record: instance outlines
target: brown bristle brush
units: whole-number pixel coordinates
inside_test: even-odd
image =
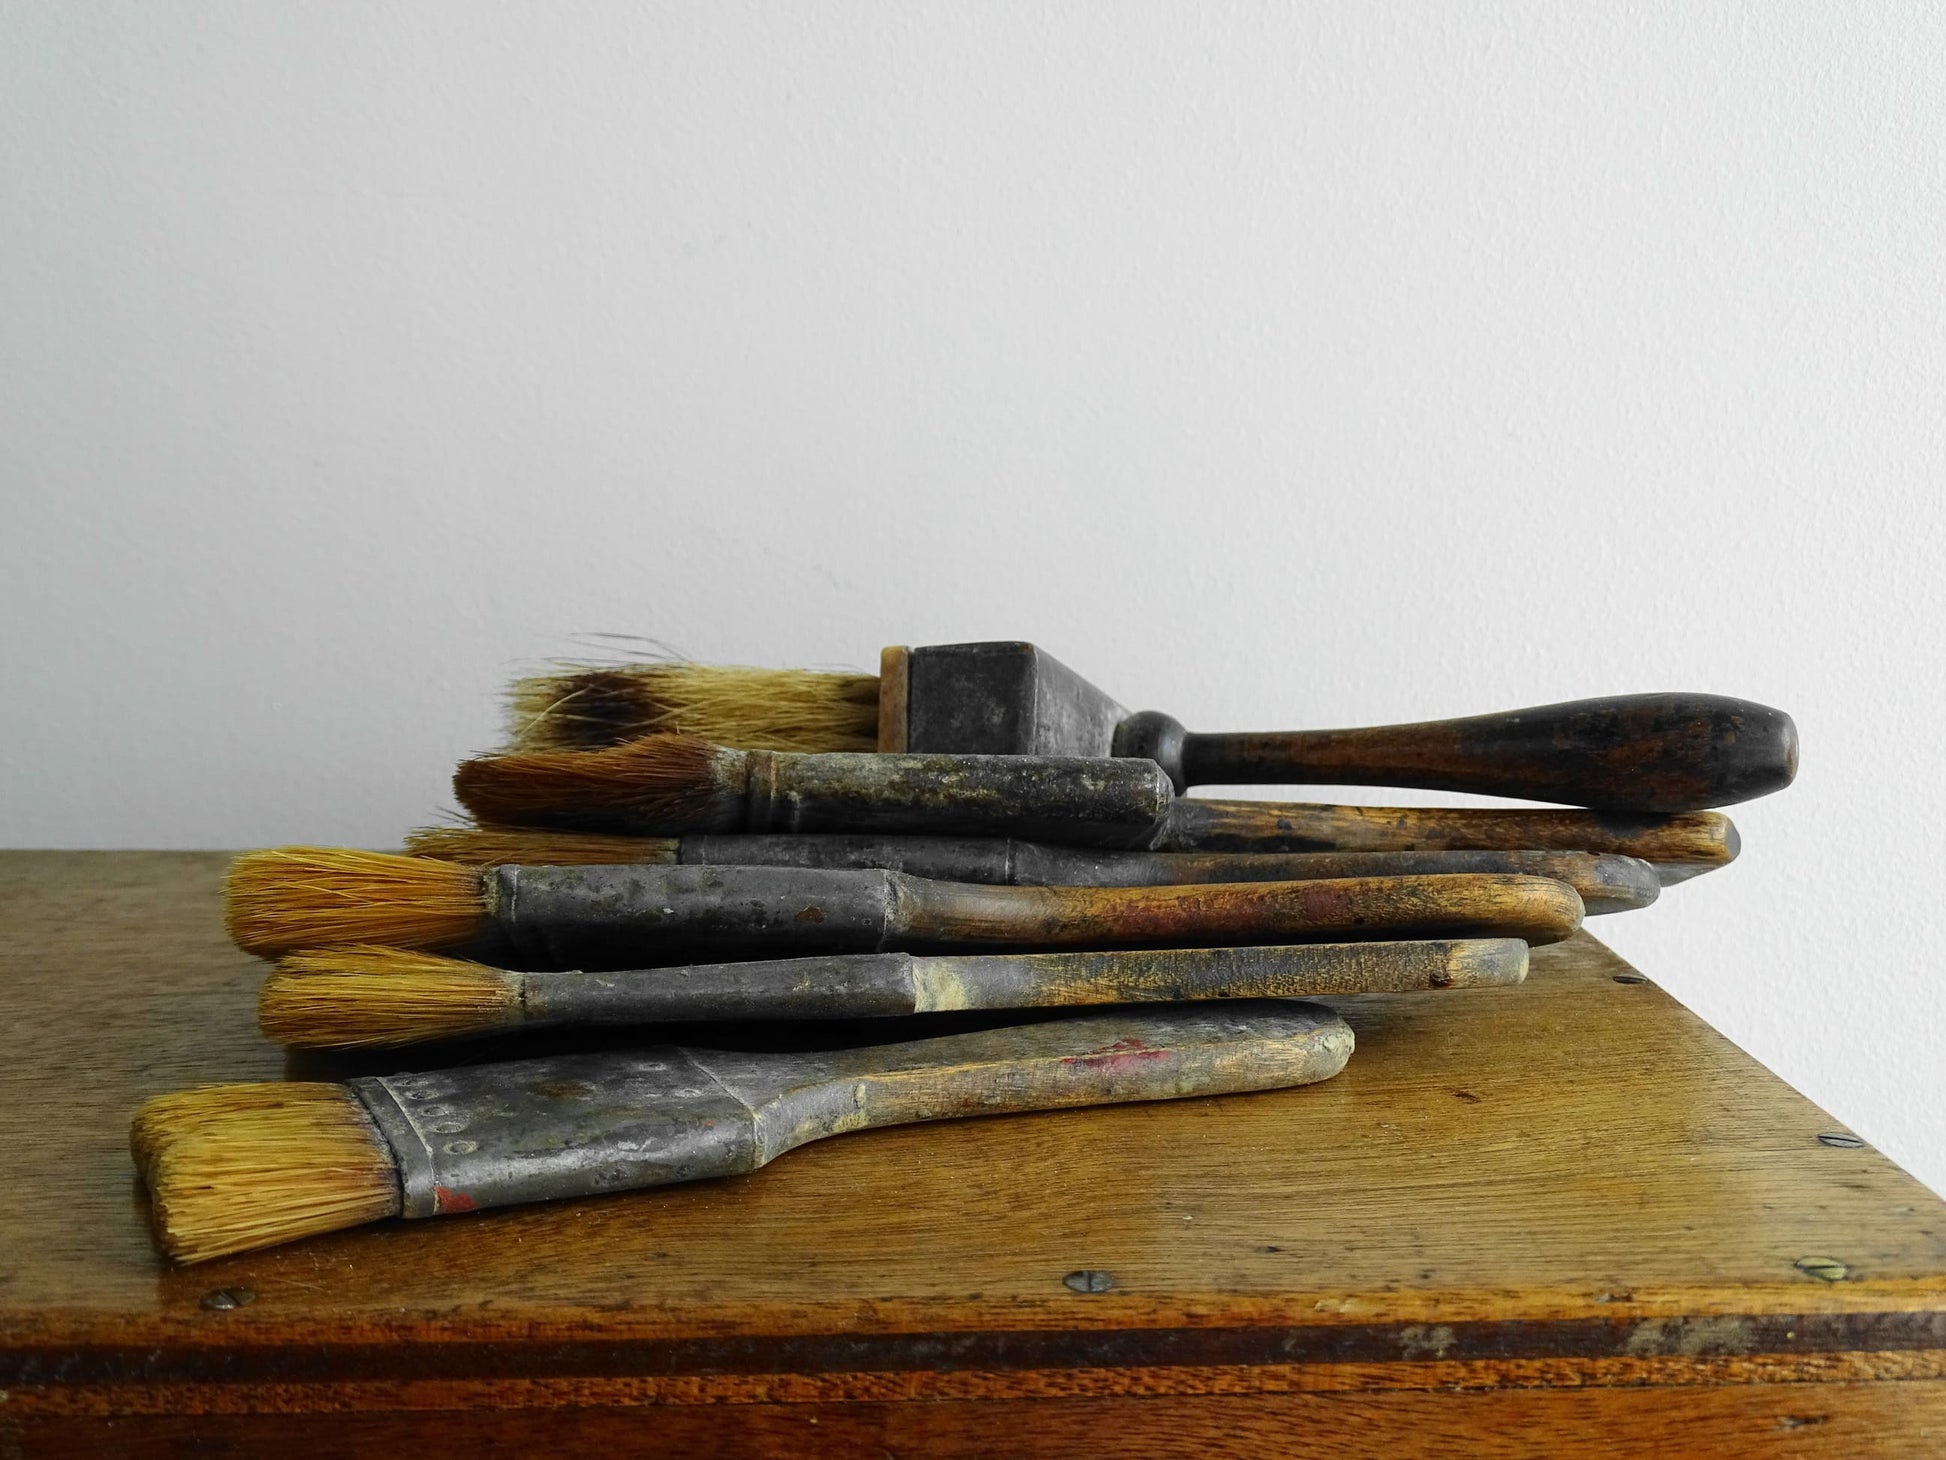
[[[453,947],[491,936],[538,967],[627,967],[696,952],[810,953],[956,947],[1158,947],[1380,939],[1499,936],[1546,944],[1568,936],[1580,924],[1584,904],[1570,885],[1545,877],[1487,873],[1139,887],[1011,887],[941,882],[884,870],[751,866],[469,866],[432,859],[320,848],[288,848],[245,854],[234,863],[226,887],[228,928],[239,947],[266,957],[351,943],[425,949]]]
[[[573,669],[518,682],[511,692],[516,750],[590,749],[651,733],[686,732],[725,746],[806,753],[898,752],[1138,758],[1156,761],[1179,793],[1192,785],[1261,784],[1385,785],[1480,793],[1632,812],[1683,812],[1736,803],[1780,789],[1794,778],[1799,744],[1791,717],[1770,707],[1725,696],[1673,693],[1612,696],[1439,721],[1345,729],[1203,734],[1156,710],[1133,713],[1031,643],[993,642],[885,649],[878,676],[655,663]]]
[[[473,816],[501,830],[517,826],[595,837],[667,837],[690,833],[879,833],[900,836],[1019,837],[1058,844],[1177,853],[1260,853],[1574,850],[1632,856],[1657,864],[1667,882],[1732,861],[1738,850],[1734,826],[1718,812],[1639,816],[1552,809],[1374,808],[1176,797],[1157,764],[1137,758],[739,751],[687,736],[661,734],[594,751],[530,751],[480,757],[461,763],[453,780],[457,796]],[[440,855],[436,834],[420,834],[413,849]],[[566,843],[567,860],[580,860],[598,843]],[[641,860],[640,842],[619,857]]]
[[[1342,1068],[1354,1048],[1350,1027],[1325,1007],[1275,999],[1102,1014],[877,1047],[830,1052],[752,1054],[668,1047],[572,1055],[322,1084],[226,1085],[160,1097],[137,1113],[130,1145],[150,1192],[158,1240],[177,1262],[196,1262],[392,1217],[427,1217],[527,1202],[609,1193],[750,1172],[798,1145],[848,1131],[965,1116],[1285,1088],[1328,1078]]]

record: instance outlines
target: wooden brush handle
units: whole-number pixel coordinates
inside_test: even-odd
[[[1741,842],[1732,821],[1721,813],[1631,814],[1580,810],[1346,806],[1333,804],[1181,798],[1172,804],[1156,842],[1159,849],[1184,852],[1262,852],[1571,849],[1632,856],[1660,866],[1682,864],[1706,869],[1730,863],[1738,854]]]
[[[1506,874],[1455,874],[1262,883],[1203,884],[1153,887],[1002,887],[938,883],[897,876],[898,902],[893,921],[895,944],[911,947],[971,945],[1149,947],[1352,939],[1505,936],[1546,944],[1569,936],[1580,924],[1584,905],[1571,887],[1552,879]]]
[[[1495,986],[1521,982],[1527,969],[1527,944],[1515,939],[1463,940],[947,956],[883,953],[708,964],[605,972],[536,972],[517,975],[524,1025],[623,1025],[695,1021],[874,1018],[947,1011],[1249,998],[1289,998]],[[411,1024],[401,1025],[399,1043],[415,1037]]]
[[[1657,873],[1649,863],[1631,857],[1582,851],[1496,850],[1367,851],[1287,853],[1188,853],[1097,852],[1019,843],[1009,881],[1025,885],[1175,885],[1201,883],[1266,882],[1497,872],[1551,878],[1575,888],[1590,915],[1638,909],[1654,902],[1661,891]]]
[[[1264,853],[1166,853],[1069,847],[1000,838],[970,838],[771,834],[767,835],[694,835],[681,839],[679,857],[683,865],[879,868],[942,881],[1013,885],[1124,886],[1227,882],[1256,882],[1463,872],[1517,872],[1565,881],[1580,893],[1590,915],[1648,906],[1660,892],[1656,873],[1648,864],[1632,858],[1579,851],[1467,850]]]
[[[1217,734],[1194,734],[1160,712],[1142,712],[1123,721],[1115,734],[1114,753],[1158,761],[1179,790],[1195,784],[1345,784],[1399,786],[1500,795],[1606,809],[1675,812],[1732,804],[1783,789],[1796,774],[1798,735],[1788,714],[1751,702],[1711,695],[1651,694],[1578,701],[1453,720],[1342,730]]]
[[[888,1046],[814,1055],[761,1057],[768,1067],[745,1076],[733,1057],[698,1051],[694,1057],[719,1082],[757,1108],[761,1160],[824,1136],[859,1129],[970,1116],[1286,1088],[1329,1078],[1345,1066],[1355,1043],[1350,1028],[1326,1007],[1279,1001],[1252,1002],[1077,1018]]]

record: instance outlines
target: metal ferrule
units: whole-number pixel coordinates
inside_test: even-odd
[[[831,870],[789,867],[712,867],[631,865],[507,866],[492,868],[482,882],[491,919],[522,956],[544,966],[627,966],[703,948],[759,951],[775,948],[807,953],[836,949],[879,950],[890,930],[895,898],[893,874],[878,870]]]
[[[711,1020],[880,1017],[913,1014],[919,1007],[912,954],[879,953],[601,972],[579,971],[520,974],[526,1023],[633,1024]]]
[[[749,831],[838,831],[947,836],[1020,836],[1099,845],[1145,845],[1174,794],[1163,769],[1148,761],[1033,756],[864,753],[801,754],[749,751],[744,824]]]
[[[681,839],[679,857],[683,865],[749,866],[756,865],[832,868],[879,868],[942,881],[1003,885],[1016,882],[1016,856],[1027,848],[1008,837],[989,838],[828,834],[752,834],[748,835],[691,835]]]
[[[683,1050],[664,1047],[639,1052],[586,1054],[349,1081],[349,1087],[368,1111],[398,1164],[404,1216],[417,1218],[507,1205],[649,1187],[746,1172],[760,1165],[755,1113]]]

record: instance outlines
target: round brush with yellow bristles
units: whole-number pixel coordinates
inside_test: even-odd
[[[1298,998],[1500,986],[1521,982],[1527,969],[1528,945],[1514,938],[1185,949],[930,956],[896,952],[609,971],[518,972],[419,952],[370,947],[325,950],[283,958],[263,986],[258,1009],[263,1033],[285,1046],[327,1049],[382,1047],[560,1025],[622,1025],[670,1022],[879,1018],[934,1012],[1249,998]]]
[[[220,1086],[159,1097],[135,1115],[130,1146],[149,1191],[159,1243],[178,1262],[198,1262],[397,1216],[418,1218],[747,1173],[801,1144],[847,1131],[964,1116],[1284,1088],[1329,1078],[1353,1052],[1352,1031],[1328,1009],[1304,1003],[1260,1001],[1102,1014],[857,1050],[747,1054],[669,1047],[565,1056],[348,1081]]]
[[[227,924],[244,950],[268,956],[350,943],[416,949],[452,948],[495,934],[526,962],[543,967],[624,967],[699,952],[719,956],[966,947],[1163,947],[1442,937],[1515,937],[1542,944],[1568,936],[1581,922],[1583,904],[1572,887],[1547,877],[1490,873],[1129,887],[1013,887],[941,882],[890,871],[757,866],[467,866],[434,859],[301,846],[249,853],[234,861],[226,886]]]

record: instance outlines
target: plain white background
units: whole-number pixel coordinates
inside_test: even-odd
[[[496,741],[499,684],[592,631],[646,635],[711,661],[872,667],[882,643],[1032,637],[1126,701],[1211,729],[1372,723],[1662,687],[1737,693],[1791,709],[1804,735],[1800,784],[1741,811],[1743,861],[1596,930],[1745,1047],[1933,1185],[1946,1189],[1946,993],[1940,977],[1942,622],[1946,13],[1929,4],[872,4],[0,3],[0,843],[17,846],[228,847],[296,840],[388,845],[445,804],[451,762]]]

